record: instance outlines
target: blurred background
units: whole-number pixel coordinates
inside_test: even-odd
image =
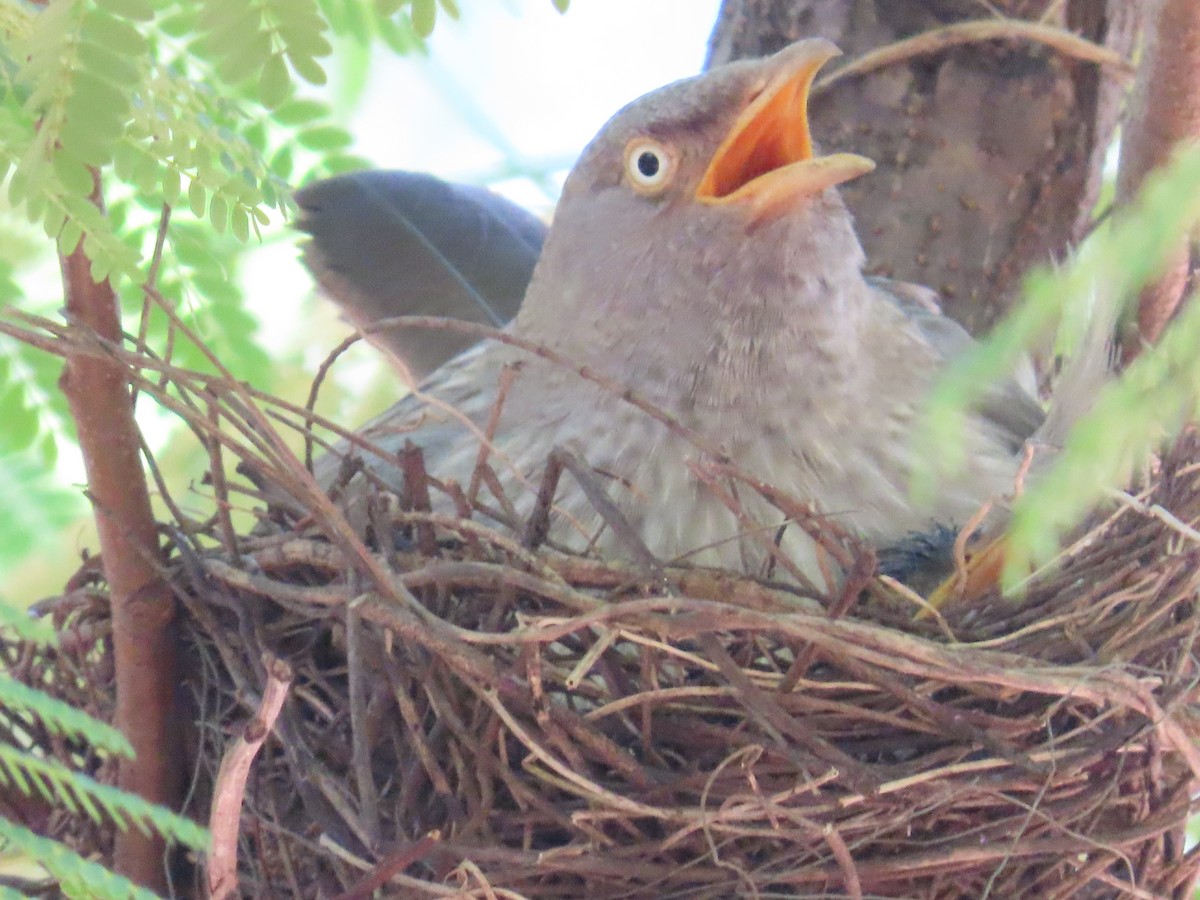
[[[447,179],[487,185],[548,219],[564,176],[583,146],[614,111],[643,92],[700,70],[719,0],[574,0],[564,15],[548,0],[460,0],[461,17],[439,16],[433,35],[423,42],[410,32],[368,46],[348,35],[334,36],[335,54],[325,61],[330,80],[323,89],[303,88],[303,94],[330,107],[343,130],[344,153],[375,167],[426,171]],[[71,560],[96,547],[78,451],[61,423],[48,426],[38,407],[60,402],[45,390],[60,362],[7,341],[0,348],[0,394],[20,392],[4,404],[7,429],[29,428],[38,434],[22,450],[0,452],[0,601],[24,605],[61,590]],[[195,305],[201,332],[220,350],[223,362],[254,386],[301,403],[319,364],[349,331],[329,304],[319,301],[299,259],[298,238],[286,221],[273,221],[236,263],[181,288],[183,302]],[[62,305],[57,264],[42,234],[25,224],[23,216],[0,206],[0,222],[12,284],[7,292],[0,282],[0,303],[20,299],[20,308],[51,314]],[[394,401],[399,382],[373,350],[358,346],[338,364],[317,408],[346,426],[357,424]],[[165,477],[201,510],[204,488],[195,484],[209,464],[195,440],[152,403],[140,403],[138,417]],[[329,150],[315,139],[286,149],[295,159],[287,179],[296,187],[309,179],[319,156]],[[129,216],[153,223],[154,212],[133,206]],[[119,198],[109,197],[111,208],[125,214]]]

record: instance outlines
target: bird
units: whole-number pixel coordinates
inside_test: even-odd
[[[810,37],[762,59],[735,61],[658,89],[625,106],[604,125],[571,170],[518,313],[506,330],[512,341],[483,341],[439,366],[411,393],[317,463],[317,479],[328,486],[348,454],[392,487],[402,486],[395,455],[409,442],[421,447],[431,476],[468,483],[485,442],[506,503],[520,515],[533,508],[541,475],[553,450],[566,449],[588,465],[627,527],[656,559],[761,574],[771,568],[770,551],[746,526],[757,522],[805,577],[821,577],[821,554],[811,538],[753,490],[738,494],[739,515],[700,474],[705,460],[719,459],[791,496],[881,551],[963,525],[988,499],[1011,492],[1021,449],[1043,420],[1043,408],[1028,385],[1015,377],[998,380],[970,413],[962,438],[964,465],[941,475],[935,498],[915,504],[910,489],[923,406],[936,379],[973,341],[942,313],[932,292],[870,277],[854,224],[836,186],[871,173],[873,162],[850,152],[819,153],[813,143],[806,109],[817,70],[841,52],[828,40]],[[627,556],[627,541],[578,482],[564,476],[555,493],[551,538],[569,548]]]

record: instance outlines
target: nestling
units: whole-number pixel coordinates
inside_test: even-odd
[[[986,499],[1011,490],[1019,449],[1042,421],[1041,407],[1016,381],[996,385],[965,433],[967,466],[943,481],[933,506],[916,508],[909,494],[914,429],[931,384],[948,360],[970,342],[963,330],[909,295],[863,275],[864,255],[836,185],[871,172],[872,162],[850,153],[814,154],[807,119],[807,97],[818,68],[838,52],[831,43],[815,38],[797,43],[766,59],[734,63],[651,92],[614,115],[588,147],[569,177],[538,264],[511,333],[631,389],[748,473],[810,504],[878,547],[887,548],[911,534],[964,523]],[[423,447],[431,475],[468,481],[505,366],[519,366],[499,414],[490,462],[517,511],[530,509],[548,454],[559,445],[574,450],[602,475],[609,494],[650,550],[661,559],[759,571],[765,561],[761,543],[738,537],[745,528],[688,466],[705,455],[693,443],[618,395],[566,368],[502,343],[486,342],[447,362],[422,384],[420,394],[403,400],[364,430],[363,437],[391,453],[411,440]],[[553,537],[574,547],[588,547],[603,521],[569,476],[558,489]],[[781,548],[810,573],[816,571],[814,549],[799,527],[785,530]],[[741,495],[745,514],[774,531],[782,515],[757,497]],[[366,465],[391,481],[399,480],[393,464],[368,455]],[[595,540],[600,549],[621,552],[608,529]],[[331,454],[317,473],[328,483],[339,459]],[[440,406],[453,406],[477,426],[475,432]]]

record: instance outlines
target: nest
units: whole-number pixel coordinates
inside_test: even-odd
[[[826,597],[731,573],[681,568],[649,569],[542,548],[482,522],[459,490],[460,516],[437,514],[419,452],[405,456],[406,490],[400,497],[356,476],[327,498],[275,502],[252,535],[237,535],[226,517],[171,527],[167,568],[178,598],[195,728],[190,812],[203,821],[223,790],[218,771],[273,688],[287,688],[281,712],[249,771],[238,833],[240,891],[248,896],[620,898],[833,897],[1189,897],[1198,856],[1184,842],[1200,760],[1194,741],[1199,541],[1188,524],[1200,519],[1200,443],[1189,436],[1164,457],[1146,491],[1097,515],[1019,601],[992,596],[950,607],[944,617],[914,618],[913,597],[874,576],[871,554],[818,520],[810,521],[844,587]],[[42,606],[66,636],[54,651],[6,646],[10,671],[104,717],[113,705],[104,586],[90,563],[61,597]],[[88,851],[106,852],[109,832],[63,816],[44,828]],[[31,724],[35,736],[52,754],[80,756]],[[222,502],[231,488],[222,477],[212,484]]]

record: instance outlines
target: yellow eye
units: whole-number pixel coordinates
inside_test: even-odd
[[[676,164],[675,155],[667,146],[658,141],[646,138],[632,140],[627,146],[625,153],[625,165],[628,178],[634,189],[640,193],[648,195],[656,195],[666,189],[674,179]]]

